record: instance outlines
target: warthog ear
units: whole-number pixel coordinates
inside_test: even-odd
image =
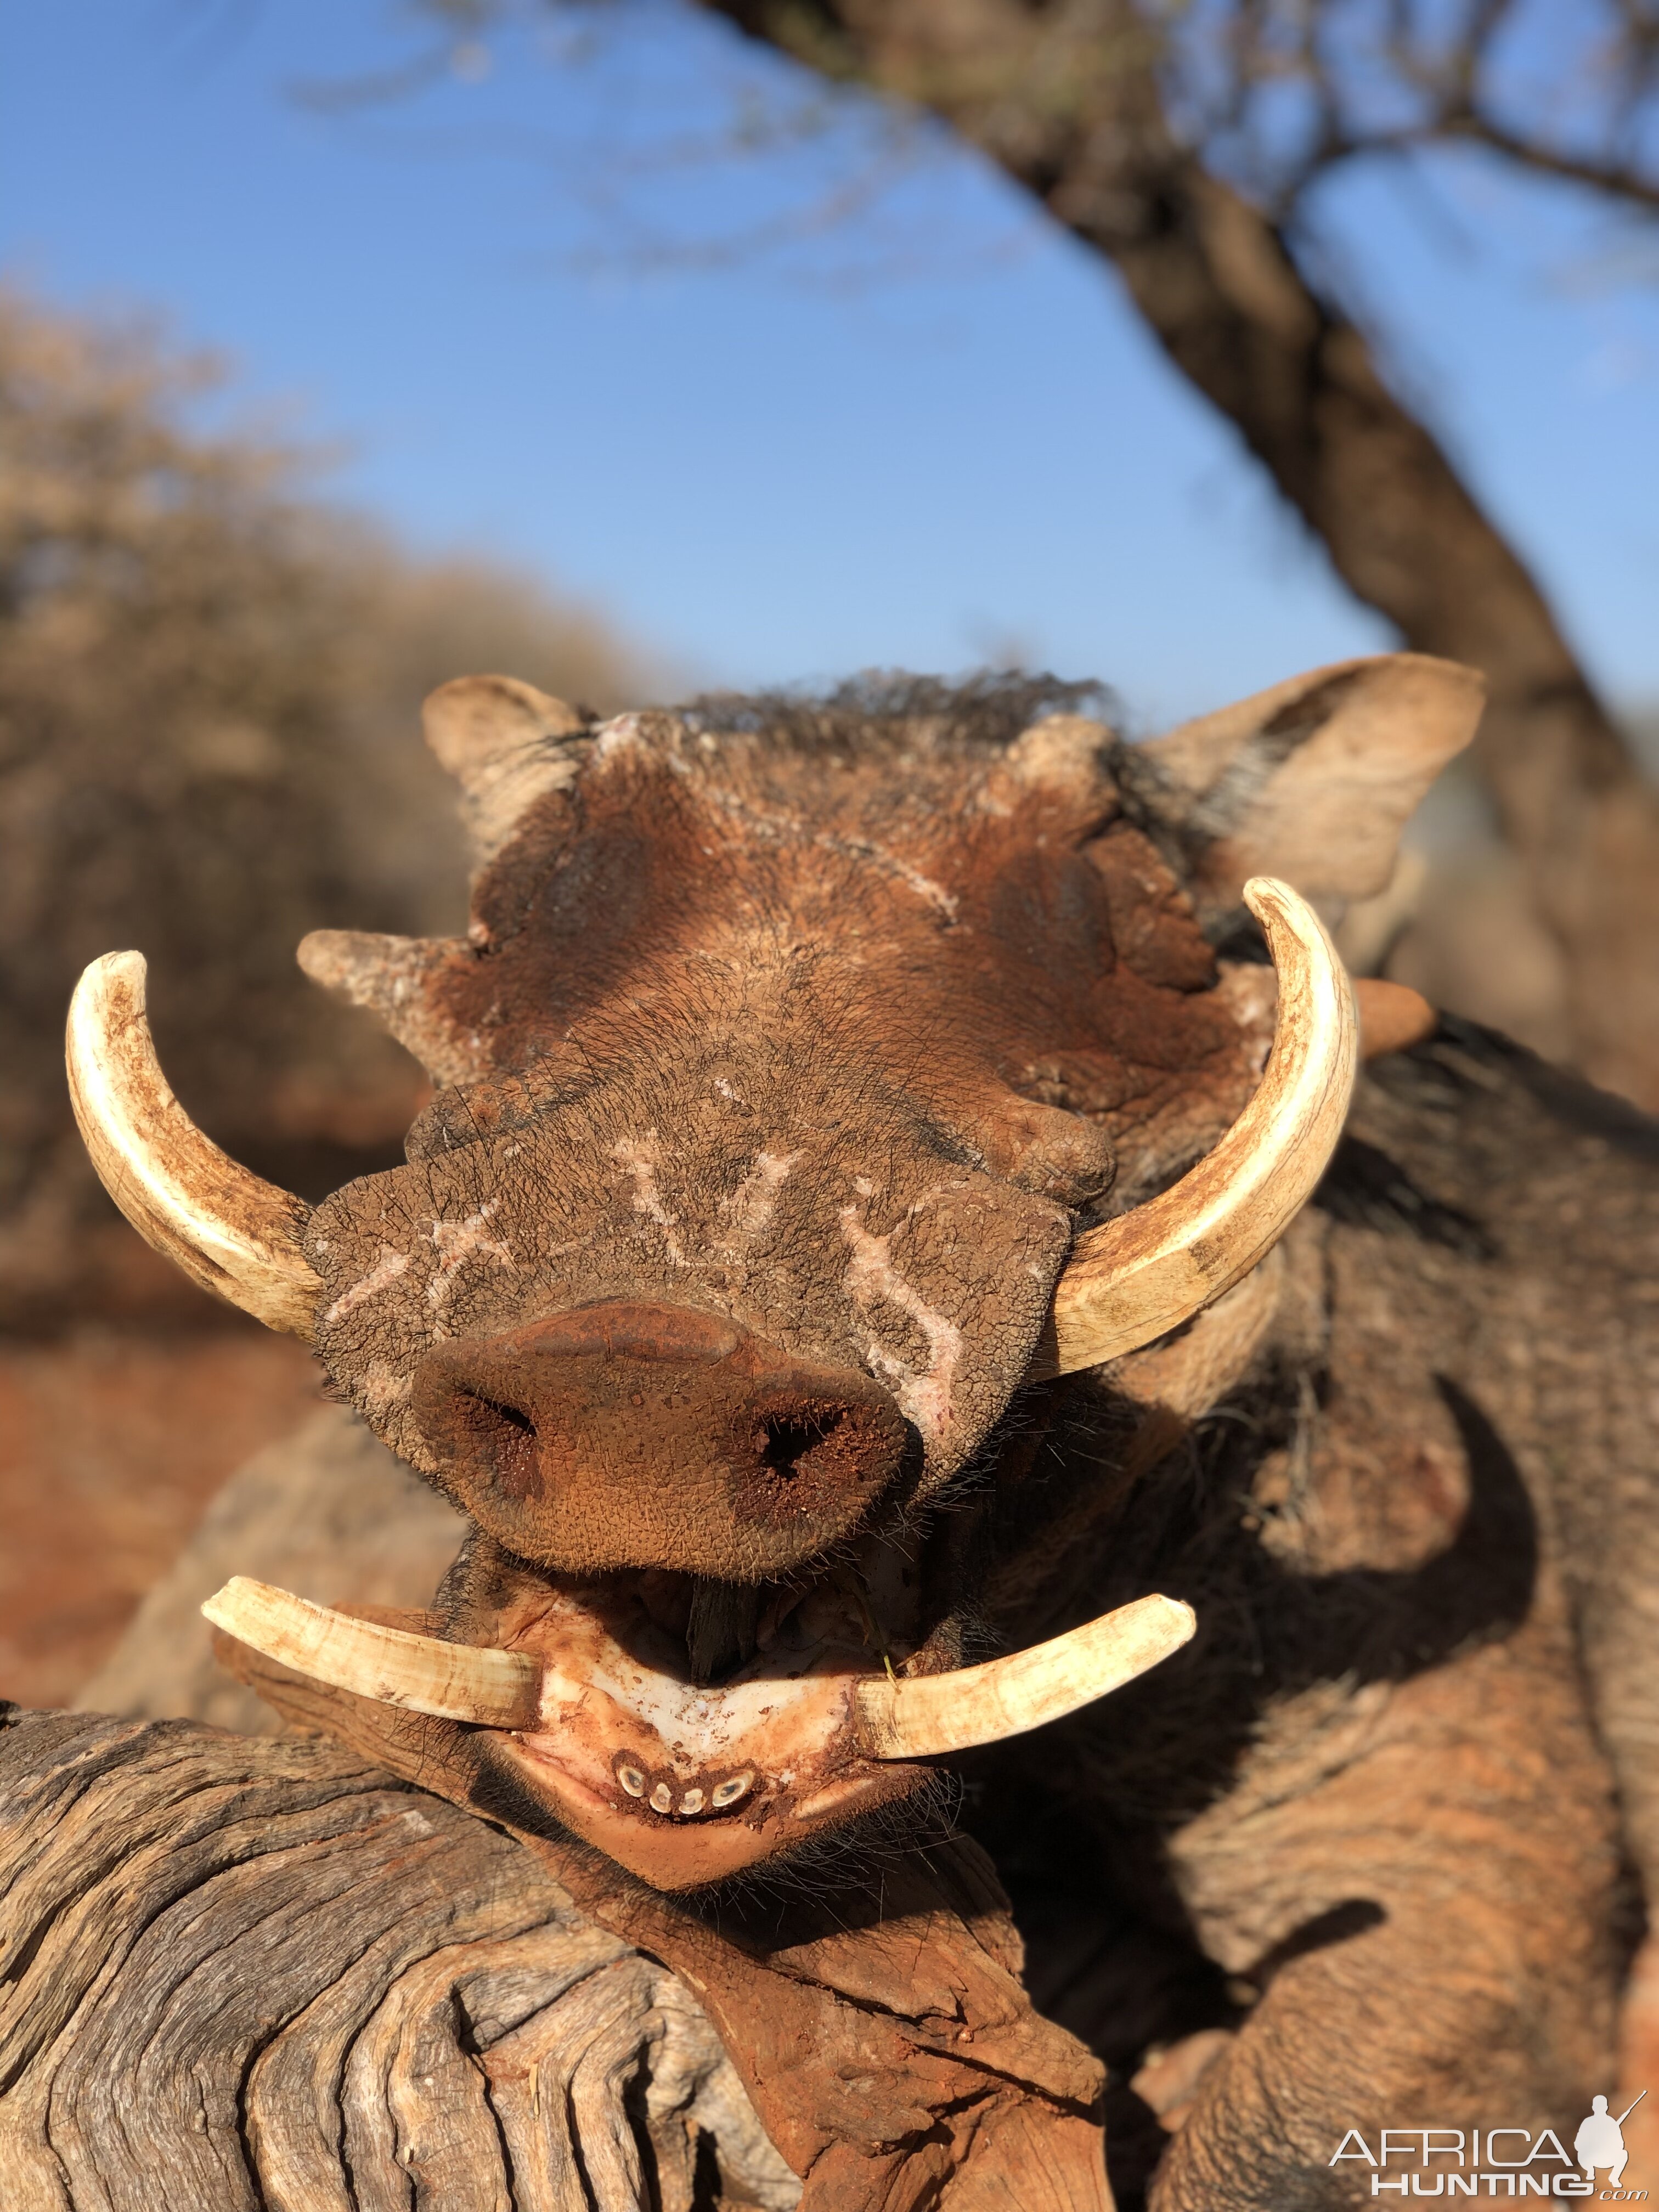
[[[571,781],[577,767],[575,749],[568,741],[583,737],[589,725],[574,708],[513,678],[489,675],[453,679],[429,695],[422,708],[424,732],[430,749],[463,788],[462,811],[476,866],[484,866],[507,841],[527,807],[538,798]]]
[[[1118,774],[1139,802],[1184,849],[1200,911],[1211,919],[1236,908],[1245,881],[1256,873],[1280,878],[1329,913],[1332,904],[1380,892],[1392,875],[1401,832],[1440,769],[1472,737],[1484,704],[1485,682],[1473,669],[1426,655],[1398,653],[1337,663],[1304,673],[1117,755]]]
[[[433,751],[461,787],[461,807],[476,877],[507,843],[532,803],[574,780],[589,724],[577,709],[517,679],[491,675],[456,678],[428,695],[422,708],[425,737]],[[480,1075],[485,1064],[476,1041],[446,1016],[431,989],[445,969],[462,969],[477,956],[466,939],[412,939],[350,931],[312,932],[299,947],[299,964],[313,981],[376,1014],[440,1085],[464,1083]]]

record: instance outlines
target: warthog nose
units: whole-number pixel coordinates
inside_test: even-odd
[[[728,1321],[685,1307],[617,1301],[587,1306],[492,1338],[447,1340],[429,1352],[415,1376],[413,1410],[450,1490],[483,1527],[518,1555],[572,1572],[651,1565],[726,1581],[753,1581],[780,1571],[853,1529],[900,1470],[910,1432],[885,1391],[858,1370],[804,1362]]]

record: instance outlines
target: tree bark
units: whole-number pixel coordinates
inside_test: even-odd
[[[247,1741],[181,1722],[149,1724],[3,1709],[0,1726],[0,2203],[21,2212],[402,2212],[419,2203],[455,2212],[623,2212],[714,2208],[717,2192],[785,2212],[801,2192],[765,2136],[706,2014],[671,1971],[584,1915],[536,1857],[481,1821],[324,1745]]]
[[[1045,9],[1016,0],[702,0],[743,31],[821,70],[927,108],[990,156],[1072,234],[1115,264],[1132,300],[1172,362],[1226,416],[1323,545],[1348,587],[1395,624],[1409,647],[1476,665],[1489,678],[1492,702],[1472,753],[1492,792],[1504,834],[1522,862],[1529,903],[1559,957],[1524,1040],[1650,1106],[1659,1106],[1659,966],[1650,957],[1659,919],[1659,805],[1564,637],[1538,585],[1462,482],[1441,444],[1389,388],[1359,327],[1300,263],[1283,232],[1174,138],[1162,100],[1152,33],[1124,0],[1078,0]],[[1460,1010],[1482,1018],[1510,1011],[1483,995],[1484,977],[1452,968]]]
[[[647,1892],[580,1847],[504,1828],[331,1744],[233,1736],[191,1723],[0,1711],[0,2204],[16,2212],[706,2212],[726,2203],[819,2212],[1110,2212],[1097,2106],[1103,2070],[1072,2038],[1036,2016],[1018,1980],[1018,1944],[988,1861],[962,1843],[895,1863],[873,1891],[837,1886],[761,1905],[749,1927],[732,1899],[703,1917]],[[420,1728],[366,1709],[363,1733],[402,1765],[422,1770]],[[441,1784],[457,1770],[440,1742],[430,1766]]]
[[[475,1732],[328,1690],[209,1632],[198,1604],[234,1571],[279,1581],[327,1602],[376,1609],[422,1604],[454,1552],[462,1524],[345,1411],[329,1407],[238,1471],[81,1703],[118,1705],[129,1723],[29,1715],[0,1739],[0,2209],[10,2212],[8,2073],[27,2085],[28,2154],[45,2172],[58,2152],[53,2115],[136,2099],[135,2051],[153,2027],[143,2148],[170,2190],[149,2197],[94,2145],[68,2194],[39,2203],[119,2212],[216,2212],[246,2203],[345,2212],[336,2168],[360,2155],[337,2115],[369,2131],[357,2202],[376,2212],[381,2151],[464,2142],[478,2161],[477,2202],[499,2212],[623,2212],[635,2203],[711,2212],[708,2194],[674,2195],[688,2142],[698,2190],[712,2158],[743,2203],[793,2204],[799,2175],[801,2212],[1109,2211],[1097,2063],[1073,2038],[1036,2014],[1020,1980],[1020,1945],[989,1863],[963,1839],[837,1868],[823,1864],[698,1911],[659,1895],[477,1784]],[[477,1991],[510,1971],[544,2008],[498,2045],[477,2029]],[[613,2180],[586,2197],[557,2178],[571,2102]],[[149,1926],[190,1931],[179,1956],[137,1968],[132,1947]],[[550,2150],[514,2105],[527,2051],[537,2063]],[[222,1735],[165,1717],[331,1736],[347,1748]],[[59,1942],[35,1943],[29,1930],[82,1885],[92,1897]],[[269,2161],[294,2131],[322,2133],[300,2186]],[[214,1987],[215,2004],[173,2017],[165,1972],[175,1971]],[[629,2114],[659,2193],[629,2197]],[[294,1969],[290,1987],[238,1931],[258,1926]],[[197,2140],[197,2078],[221,2082],[204,2147]],[[198,2189],[197,2159],[210,2154],[246,2193]],[[491,2113],[511,2151],[511,2173],[487,2151]],[[6,1966],[22,1948],[31,1960],[7,2009]],[[576,2069],[587,2036],[608,2056],[598,2074]],[[475,2198],[398,2197],[466,2212]],[[563,1996],[557,1972],[599,1962]],[[66,2025],[52,2010],[66,1980],[75,2008]],[[459,2053],[481,2039],[482,2083]]]

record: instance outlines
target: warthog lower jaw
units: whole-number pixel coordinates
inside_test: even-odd
[[[1048,1642],[978,1666],[929,1674],[925,1653],[874,1668],[868,1650],[834,1638],[775,1644],[717,1688],[688,1680],[684,1646],[639,1619],[626,1590],[551,1591],[499,1649],[457,1643],[338,1613],[264,1583],[236,1577],[202,1607],[218,1627],[295,1671],[362,1697],[489,1731],[517,1778],[573,1832],[659,1889],[692,1887],[734,1874],[921,1782],[921,1761],[1020,1734],[1095,1701],[1168,1656],[1194,1632],[1190,1607],[1151,1595]]]

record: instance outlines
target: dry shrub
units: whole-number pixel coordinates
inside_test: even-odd
[[[442,931],[464,921],[463,879],[449,787],[418,742],[416,709],[425,690],[459,672],[499,667],[599,707],[637,700],[651,672],[600,620],[555,602],[536,582],[477,563],[411,562],[365,526],[305,496],[304,458],[264,441],[198,427],[216,372],[171,353],[144,331],[73,320],[0,295],[0,1326],[42,1327],[87,1312],[191,1310],[100,1199],[72,1130],[61,1065],[64,1009],[81,966],[101,951],[135,945],[149,957],[152,1020],[169,1078],[202,1126],[254,1166],[311,1194],[394,1154],[419,1080],[412,1062],[364,1018],[331,1004],[297,974],[293,948],[313,926]]]

